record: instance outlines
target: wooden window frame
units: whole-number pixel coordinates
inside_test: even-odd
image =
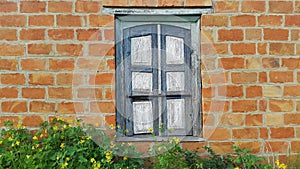
[[[192,90],[192,94],[191,98],[192,105],[191,109],[193,113],[192,136],[177,136],[183,141],[203,141],[202,130],[201,92],[200,59],[200,19],[201,15],[195,16],[197,15],[116,15],[115,18],[116,56],[116,111],[117,129],[117,141],[163,141],[168,139],[175,136],[169,136],[159,135],[159,133],[155,132],[149,135],[139,135],[127,136],[123,133],[127,131],[126,119],[129,119],[128,115],[134,113],[129,111],[126,107],[125,99],[126,95],[126,84],[128,83],[124,77],[126,70],[126,65],[122,63],[126,62],[124,58],[123,49],[123,30],[131,27],[152,24],[161,24],[174,26],[182,28],[189,29],[191,34],[191,47],[191,77],[190,75]],[[156,120],[155,125],[159,125]]]

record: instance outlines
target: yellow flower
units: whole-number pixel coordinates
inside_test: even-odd
[[[85,141],[84,140],[80,140],[80,144],[83,144]]]
[[[17,140],[16,145],[20,145],[20,142],[18,141]]]
[[[13,142],[11,146],[14,147],[15,145]]]
[[[154,128],[150,127],[149,126],[148,131],[152,132],[154,130],[152,129]]]
[[[60,148],[62,148],[62,150],[65,146],[65,144],[63,143],[61,143]]]
[[[33,140],[37,140],[39,139],[35,136],[34,135]]]
[[[18,130],[20,127],[21,129],[21,124],[19,122],[17,125]]]
[[[11,137],[9,137],[8,140],[11,141],[14,139]]]
[[[43,136],[43,134],[40,134],[40,138],[44,137]]]
[[[110,126],[111,129],[115,129],[115,127],[112,123]]]
[[[63,163],[61,168],[63,169],[64,168],[68,166],[68,163],[66,162],[64,163]]]
[[[26,158],[29,159],[30,157],[30,155],[26,155]]]
[[[126,155],[125,157],[124,155],[123,160],[125,160],[126,162],[127,158]]]
[[[239,167],[235,167],[234,169],[241,169]]]
[[[91,140],[93,138],[90,136],[86,136],[87,141],[88,140]]]
[[[32,150],[36,149],[34,148],[36,147],[32,146]]]
[[[241,146],[242,144],[242,142],[236,142],[237,147],[238,146]]]
[[[286,169],[287,167],[287,165],[286,165],[282,163],[283,164],[280,164],[278,168],[281,169]]]
[[[106,152],[106,161],[109,163],[111,161],[112,157],[112,152]]]
[[[57,131],[58,129],[57,125],[56,127],[55,125],[53,128],[54,131]]]
[[[117,128],[120,129],[122,127],[119,125],[117,125]]]
[[[278,167],[280,163],[279,160],[276,160],[275,163]]]
[[[68,157],[66,157],[66,161],[69,161],[71,159]]]
[[[132,146],[132,143],[128,143],[128,146]]]
[[[66,128],[68,126],[64,125],[63,124],[63,128]]]
[[[1,140],[0,143],[0,145],[4,142]]]
[[[93,158],[91,158],[90,161],[92,163],[96,162],[97,161]]]

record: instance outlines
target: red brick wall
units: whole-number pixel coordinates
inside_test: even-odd
[[[300,34],[300,1],[296,0],[272,1],[249,1],[245,0],[227,1],[219,1],[214,2],[214,13],[202,16],[201,27],[201,56],[203,109],[204,115],[204,137],[208,141],[200,143],[184,143],[183,147],[195,147],[207,144],[214,147],[218,153],[230,152],[229,148],[236,141],[247,142],[247,146],[254,148],[257,153],[264,153],[272,151],[276,154],[287,154],[288,148],[295,152],[299,152],[300,124],[300,60],[300,46],[299,42]],[[57,116],[61,116],[67,119],[81,118],[88,123],[97,123],[102,127],[108,124],[115,124],[114,91],[114,29],[113,16],[102,14],[103,6],[154,7],[185,7],[210,6],[211,0],[105,0],[99,1],[0,1],[0,113],[1,127],[6,119],[10,119],[31,127],[36,127],[41,121],[50,120]]]

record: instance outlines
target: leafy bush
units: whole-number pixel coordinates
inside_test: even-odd
[[[197,151],[183,150],[179,145],[180,140],[175,137],[164,143],[152,147],[149,151],[152,158],[146,166],[144,163],[146,159],[132,157],[142,156],[132,144],[118,143],[111,142],[111,136],[106,134],[104,131],[96,129],[90,126],[82,126],[79,120],[73,124],[58,119],[54,119],[51,123],[45,122],[41,124],[39,130],[32,132],[25,128],[18,125],[14,127],[11,122],[6,122],[7,129],[3,129],[1,133],[0,144],[0,168],[25,169],[42,169],[46,168],[61,169],[97,169],[101,168],[110,169],[121,169],[125,168],[134,169],[146,168],[161,169],[231,169],[287,169],[286,165],[282,164],[278,161],[275,162],[276,166],[272,166],[268,164],[263,163],[264,158],[252,154],[248,148],[241,148],[238,143],[231,148],[235,151],[232,155],[218,155],[209,147],[203,147],[209,154],[204,157],[199,155]]]

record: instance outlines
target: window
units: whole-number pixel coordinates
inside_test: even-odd
[[[179,136],[185,137],[194,136],[201,137],[201,129],[200,92],[199,46],[200,39],[199,16],[158,16],[116,15],[116,22],[116,91],[117,119],[117,125],[121,127],[119,132],[126,131],[121,140],[127,139],[131,141],[153,139],[153,135],[161,139],[171,136]]]

